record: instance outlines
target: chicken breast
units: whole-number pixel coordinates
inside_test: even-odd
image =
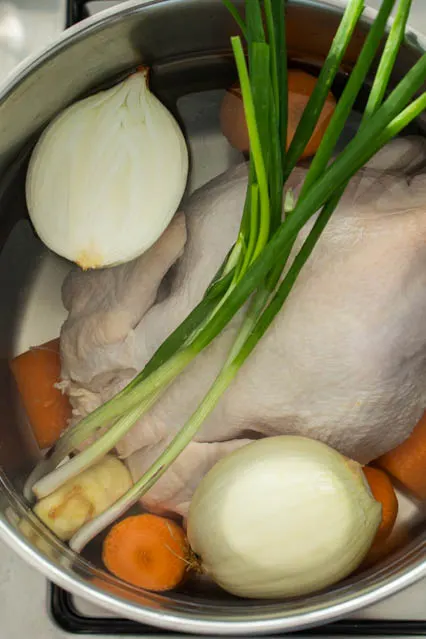
[[[393,141],[353,178],[333,217],[297,281],[281,312],[203,425],[194,441],[144,499],[145,506],[185,514],[193,491],[201,478],[221,456],[257,437],[294,433],[322,440],[348,456],[365,464],[407,438],[426,406],[426,174],[422,172],[426,159],[426,141],[420,138],[403,138]],[[197,304],[237,236],[247,185],[247,167],[241,164],[194,193],[185,209],[187,236],[185,251],[176,265],[170,295],[154,304],[154,296],[165,273],[182,252],[184,236],[180,214],[152,249],[133,263],[102,272],[72,272],[64,285],[64,302],[70,314],[61,333],[63,384],[70,396],[76,420],[107,399],[140,370],[162,342]],[[195,410],[224,363],[241,320],[241,312],[214,342],[191,363],[154,406],[119,443],[118,452],[126,460],[134,478],[138,478]],[[289,184],[297,192],[305,170],[295,169]],[[313,219],[299,235],[293,254],[298,251],[313,223]]]

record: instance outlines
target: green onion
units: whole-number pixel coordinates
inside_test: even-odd
[[[264,5],[267,25],[269,42],[272,52],[276,52],[277,48],[277,34],[274,22],[274,14],[271,0],[264,0]],[[277,56],[273,54],[270,61],[271,67],[270,71],[272,94],[276,110],[279,110],[280,98],[281,92],[280,94],[279,76]],[[281,3],[283,8],[285,3]]]
[[[263,43],[266,41],[263,23],[261,7],[259,0],[245,0],[246,26],[247,24],[246,35],[250,63],[252,59],[252,49],[253,43]]]
[[[242,34],[245,39],[247,39],[247,27],[235,6],[231,0],[221,0],[227,9],[234,19],[240,29]]]
[[[287,180],[306,147],[314,131],[315,127],[342,61],[356,26],[365,6],[364,0],[350,0],[346,8],[342,19],[326,59],[322,67],[319,77],[302,116],[289,148],[284,169],[284,176]]]
[[[383,0],[376,19],[371,27],[364,45],[329,124],[307,174],[299,197],[302,199],[312,185],[325,170],[352,109],[359,92],[362,87],[384,33],[387,21],[395,3],[395,0]]]
[[[265,8],[270,36],[271,47],[275,47],[274,55],[278,82],[278,95],[274,97],[278,100],[278,105],[276,109],[276,117],[278,121],[278,140],[281,151],[282,165],[282,170],[281,179],[283,184],[285,180],[284,173],[284,167],[286,154],[287,142],[288,108],[288,69],[286,37],[286,1],[278,2],[271,0],[271,3],[265,2]],[[275,37],[271,39],[272,27],[272,22],[275,30]],[[272,19],[270,13],[272,9]]]
[[[406,27],[412,3],[412,0],[402,0],[399,5],[397,11],[390,33],[385,46],[370,94],[369,99],[364,114],[365,120],[375,112],[382,102],[395,64],[399,49],[404,39]]]
[[[263,248],[268,240],[269,234],[270,209],[269,200],[268,181],[261,141],[250,82],[240,38],[238,37],[232,37],[231,42],[238,71],[240,75],[240,83],[246,120],[250,141],[251,155],[256,173],[256,177],[259,189],[260,210],[260,220],[258,238],[254,254],[255,258]],[[253,43],[254,56],[259,60],[260,52],[257,43]],[[269,59],[264,55],[263,69],[267,68],[269,64]],[[263,79],[261,74],[259,74],[259,82]],[[264,128],[262,133],[266,134]]]
[[[396,17],[383,52],[364,113],[361,121],[360,128],[362,130],[368,120],[377,110],[382,102],[386,92],[399,49],[403,41],[406,27],[412,2],[412,0],[401,0],[398,9]],[[329,208],[336,208],[340,199],[347,185],[344,185],[339,193],[333,196],[333,200],[329,204]]]
[[[346,8],[317,81],[303,113],[288,151],[287,156],[283,155],[283,172],[281,184],[281,188],[293,170],[307,145],[315,129],[316,124],[321,113],[352,36],[355,28],[364,8],[364,0],[350,0]],[[286,249],[282,263],[278,264],[268,277],[266,286],[270,292],[275,288],[286,262],[291,253],[293,242]],[[285,125],[286,129],[281,148],[285,149],[287,132],[287,120],[288,100],[285,100]],[[275,3],[275,7],[284,7],[284,3]],[[286,82],[285,87],[285,95],[289,94]]]

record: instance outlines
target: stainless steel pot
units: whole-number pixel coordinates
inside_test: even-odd
[[[246,602],[212,591],[159,596],[134,590],[109,577],[84,559],[75,556],[48,533],[31,514],[22,497],[23,483],[39,454],[20,410],[8,371],[7,358],[15,353],[25,323],[31,328],[31,317],[24,317],[23,309],[34,292],[34,282],[43,249],[33,234],[26,218],[24,195],[24,180],[28,151],[41,128],[60,110],[80,95],[113,79],[142,61],[153,65],[154,89],[172,109],[180,96],[195,91],[224,87],[235,77],[228,39],[235,31],[235,26],[219,0],[154,0],[127,3],[71,29],[41,54],[20,66],[0,92],[0,286],[2,293],[0,316],[0,402],[2,419],[0,425],[0,535],[17,553],[59,585],[123,616],[167,629],[213,634],[259,634],[299,629],[333,620],[379,600],[407,586],[426,574],[426,528],[414,518],[411,522],[412,540],[379,567],[357,575],[332,589],[314,596],[281,602]],[[320,64],[327,50],[343,7],[335,1],[289,0],[289,45],[293,57],[309,64]],[[394,79],[401,78],[426,47],[425,39],[412,31],[398,59]],[[364,38],[371,16],[367,13],[348,52],[346,64],[351,65]],[[38,311],[51,316],[53,300],[37,297]],[[65,267],[59,263],[55,277],[60,278]],[[34,543],[34,532],[42,536],[43,543]],[[419,127],[425,131],[425,121],[419,121]],[[22,520],[27,528],[23,534]]]

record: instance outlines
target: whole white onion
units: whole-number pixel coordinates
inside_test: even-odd
[[[358,566],[369,549],[381,520],[381,506],[372,496],[360,465],[347,459],[323,443],[299,436],[280,436],[257,441],[242,448],[218,462],[199,484],[191,503],[188,519],[188,537],[192,550],[200,557],[202,570],[229,593],[250,598],[272,598],[308,594],[332,584],[345,577]]]
[[[142,69],[115,86],[78,102],[68,108],[49,125],[40,138],[31,157],[26,183],[26,192],[29,215],[40,238],[52,251],[86,268],[106,267],[131,260],[146,251],[160,236],[176,212],[185,189],[188,171],[188,152],[182,132],[172,115],[150,91],[147,84],[147,69]]]

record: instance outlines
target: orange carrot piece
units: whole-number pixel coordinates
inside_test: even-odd
[[[293,138],[301,117],[311,95],[317,83],[317,78],[301,70],[289,70],[288,75],[288,90],[289,94],[288,105],[288,146]],[[306,158],[315,155],[324,135],[335,109],[336,101],[330,91],[324,105],[313,133],[301,157]]]
[[[382,544],[390,535],[393,529],[398,513],[398,500],[394,488],[390,479],[384,471],[367,466],[363,470],[374,498],[382,505],[382,520],[373,542],[373,546]]]
[[[246,123],[241,91],[239,85],[235,85],[226,92],[222,102],[220,114],[220,123],[222,132],[232,146],[240,151],[247,152],[249,148],[249,138]],[[317,78],[303,71],[291,69],[288,73],[288,135],[287,148],[293,138],[303,112],[316,85]],[[301,157],[306,158],[315,155],[321,141],[335,109],[336,101],[332,93],[330,92],[323,107],[315,129]]]
[[[363,470],[374,498],[382,505],[382,520],[372,544],[362,564],[361,568],[366,568],[373,565],[382,559],[393,550],[393,541],[390,537],[395,524],[398,512],[398,502],[396,494],[390,478],[381,470],[367,466],[364,466]]]
[[[143,514],[126,518],[114,526],[108,534],[103,544],[102,559],[107,569],[117,577],[130,584],[149,590],[157,592],[171,590],[182,582],[185,576],[188,564],[189,547],[184,531],[176,522],[153,514]]]
[[[386,471],[395,478],[415,496],[420,499],[426,499],[426,412],[414,429],[410,437],[404,442],[396,448],[377,459],[375,463]]]
[[[51,446],[56,442],[71,416],[71,407],[67,396],[54,386],[60,379],[60,368],[59,339],[55,339],[37,347],[35,347],[11,360],[10,367],[15,379],[28,418],[38,444],[43,449]]]

